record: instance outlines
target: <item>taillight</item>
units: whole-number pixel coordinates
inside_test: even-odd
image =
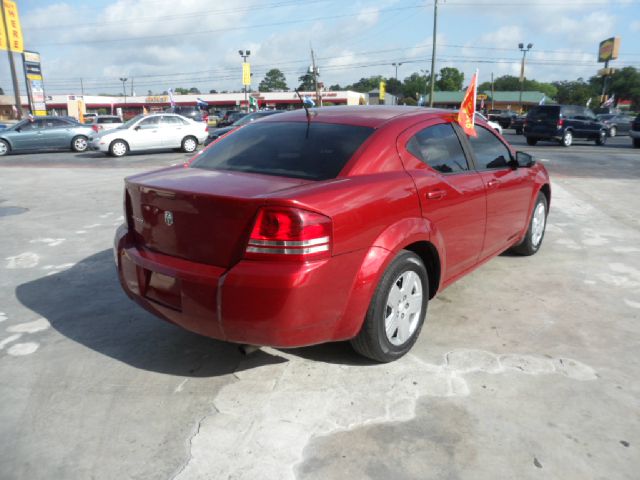
[[[283,259],[300,260],[309,260],[329,257],[331,253],[332,223],[330,218],[317,213],[295,208],[281,207],[263,207],[259,211],[253,226],[245,253],[245,258],[264,259],[278,257]]]
[[[557,123],[557,127],[558,129],[562,127],[564,123],[564,119],[559,119]]]
[[[99,133],[99,129],[98,125],[94,124],[93,126],[92,124],[92,130],[97,133],[98,131]]]

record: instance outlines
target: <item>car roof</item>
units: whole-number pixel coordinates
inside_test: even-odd
[[[311,116],[311,122],[346,124],[377,128],[395,119],[419,116],[427,118],[449,118],[457,112],[453,110],[436,109],[421,107],[395,106],[330,106],[332,107],[314,108],[309,109]],[[277,115],[268,116],[260,121],[269,122],[298,121],[308,121],[304,108]]]

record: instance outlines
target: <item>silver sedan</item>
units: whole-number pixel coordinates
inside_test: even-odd
[[[198,145],[203,143],[206,139],[208,134],[207,124],[203,122],[196,122],[177,114],[163,113],[162,114],[140,115],[131,119],[115,129],[101,132],[90,137],[90,148],[118,157],[125,156],[128,152],[161,149],[174,149],[179,148],[188,153],[195,151]]]

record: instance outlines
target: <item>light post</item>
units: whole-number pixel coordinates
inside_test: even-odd
[[[395,78],[396,82],[395,87],[398,88],[398,67],[402,65],[404,63],[402,62],[394,62],[393,61],[392,66],[395,67]],[[395,94],[395,104],[397,104],[398,95],[398,91],[396,91]]]
[[[125,106],[122,108],[127,108],[126,107],[126,102],[127,104],[126,95],[126,83],[128,79],[125,77],[120,77],[120,79],[119,79],[123,84],[124,102]],[[123,109],[123,113],[122,115],[124,121],[125,114],[125,110]]]
[[[525,63],[526,53],[533,47],[532,43],[527,44],[526,49],[523,43],[518,44],[519,49],[523,52],[523,55],[521,63],[520,82],[519,103],[520,107],[520,111],[522,114],[523,107],[522,103],[522,99],[524,80]]]
[[[247,59],[250,55],[250,50],[239,50],[239,54],[243,59],[243,63],[246,63]],[[244,77],[243,79],[244,97],[246,109],[248,113],[249,111],[248,99],[247,92],[247,85],[244,84]],[[243,72],[243,78],[244,76],[244,70]]]

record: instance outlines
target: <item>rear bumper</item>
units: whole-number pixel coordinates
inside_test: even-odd
[[[128,242],[126,227],[122,225],[116,233],[114,249],[120,282],[127,295],[147,310],[172,323],[199,334],[226,341],[276,347],[294,347],[352,338],[359,331],[368,304],[361,300],[355,309],[349,302],[367,251],[353,252],[324,260],[302,264],[290,262],[241,261],[229,269],[197,263],[136,248]]]

